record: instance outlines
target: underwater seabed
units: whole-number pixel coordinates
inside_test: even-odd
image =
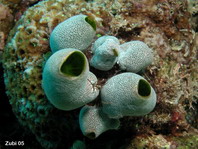
[[[0,148],[14,147],[32,149],[132,149],[198,149],[198,68],[197,64],[198,30],[197,22],[198,18],[198,5],[196,1],[192,0],[142,0],[138,1],[132,0],[105,1],[99,0],[95,1],[89,0],[47,0],[39,2],[41,0],[0,0],[0,13],[0,110]],[[127,116],[120,119],[120,126],[118,130],[110,130],[103,133],[95,139],[90,139],[82,134],[79,125],[79,119],[80,108],[70,111],[59,110],[52,105],[47,98],[41,86],[43,67],[48,58],[52,55],[49,45],[49,36],[53,29],[61,22],[69,18],[78,14],[82,14],[90,16],[96,20],[97,24],[96,35],[93,42],[103,35],[109,35],[117,37],[121,44],[135,40],[140,40],[147,44],[154,52],[154,62],[139,74],[148,80],[148,81],[154,89],[157,95],[157,102],[156,106],[152,112],[144,116],[133,117]],[[96,75],[98,79],[98,85],[104,85],[109,78],[126,71],[120,71],[119,65],[115,64],[113,68],[107,71],[100,71],[90,66],[90,71]],[[90,46],[85,54],[89,62],[93,56]],[[100,104],[97,98],[91,105]]]

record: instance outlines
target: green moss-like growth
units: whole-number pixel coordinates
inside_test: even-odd
[[[96,22],[94,21],[95,20],[87,16],[85,19],[85,21],[91,25],[96,32]]]
[[[146,81],[142,79],[140,79],[138,85],[138,94],[142,96],[149,96],[151,92],[151,88],[149,83]]]
[[[64,75],[75,76],[79,76],[81,74],[85,67],[85,58],[83,54],[77,51],[78,52],[74,52],[67,57],[67,58],[63,63],[60,69],[62,73],[66,74]]]

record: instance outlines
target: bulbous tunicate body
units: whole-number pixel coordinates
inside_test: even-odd
[[[152,51],[144,42],[140,41],[131,41],[126,43],[125,43],[120,46],[120,47],[122,50],[119,55],[118,58],[118,63],[120,67],[121,70],[125,70],[125,71],[137,73],[138,72],[145,68],[152,63],[153,59],[153,55]]]
[[[119,41],[115,40],[118,39],[112,36],[105,36],[106,37],[101,39],[103,40],[99,39],[101,38],[97,39],[101,41],[96,41],[96,44],[93,49],[95,50],[91,52],[95,53],[94,54],[90,61],[90,65],[95,68],[100,70],[107,71],[111,69],[117,61],[117,57],[120,50],[120,48]]]
[[[74,49],[62,49],[64,50],[60,50],[52,55],[47,61],[44,68],[43,73],[43,80],[42,85],[46,95],[49,101],[57,108],[63,110],[72,110],[84,105],[89,102],[93,100],[97,97],[99,93],[98,89],[94,86],[96,84],[97,80],[97,79],[94,74],[92,74],[89,70],[88,62],[86,57],[81,51]]]
[[[101,98],[103,106],[102,107],[103,112],[107,114],[110,118],[121,118],[124,116],[140,116],[145,115],[152,111],[154,108],[156,104],[156,94],[154,90],[146,80],[142,77],[136,74],[132,73],[123,73],[113,77],[108,80],[101,90]]]
[[[92,106],[85,105],[82,109],[81,109],[79,117],[80,128],[83,134],[84,135],[92,139],[96,138],[101,134],[106,131],[112,129],[118,129],[118,128],[120,125],[120,121],[117,119],[111,119],[104,113],[103,112],[100,107]]]
[[[109,39],[113,40],[116,44],[120,44],[119,40],[115,37],[114,36],[110,36],[106,35],[104,36],[103,36],[97,39],[94,43],[91,50],[92,50],[93,53],[95,53],[95,50],[100,46],[107,40]]]
[[[88,16],[84,15],[77,15],[72,17],[57,25],[52,32],[50,36],[50,45],[52,52],[55,52],[62,49],[69,48],[74,48],[82,51],[89,47],[95,35],[95,31],[96,27],[94,20],[90,19]]]

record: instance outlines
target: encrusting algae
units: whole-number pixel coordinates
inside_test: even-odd
[[[3,62],[5,83],[8,96],[14,112],[20,122],[24,127],[29,128],[43,148],[52,149],[70,148],[75,140],[83,140],[87,148],[119,148],[124,147],[128,149],[141,148],[198,148],[198,119],[197,106],[198,94],[197,52],[198,42],[197,44],[198,35],[191,26],[190,21],[191,14],[188,10],[187,4],[187,0],[141,0],[137,1],[133,0],[104,1],[62,0],[47,0],[38,3],[27,10],[10,33],[3,54]],[[78,14],[82,14],[95,18],[97,25],[95,41],[99,35],[111,35],[117,37],[121,44],[134,40],[139,40],[144,42],[154,51],[154,62],[141,73],[150,83],[155,90],[157,95],[157,103],[155,109],[150,114],[139,117],[125,117],[120,120],[121,126],[118,131],[110,131],[103,134],[94,140],[90,140],[82,135],[79,128],[78,119],[79,109],[71,111],[64,111],[56,109],[48,100],[45,95],[41,85],[43,68],[46,61],[51,54],[49,44],[49,37],[51,32],[58,24],[71,17]],[[101,73],[102,72],[91,67],[90,71],[96,75],[101,86],[111,77],[121,72],[116,64],[111,70]],[[92,57],[91,48],[85,53],[89,61]]]

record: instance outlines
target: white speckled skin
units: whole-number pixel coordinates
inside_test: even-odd
[[[119,40],[115,37],[111,36],[102,36],[95,42],[92,48],[92,51],[94,54],[90,61],[90,65],[95,68],[103,71],[107,71],[111,69],[117,61],[117,57],[120,50]]]
[[[106,36],[103,36],[97,39],[94,43],[92,47],[92,52],[95,53],[95,50],[104,43],[107,39],[111,39],[112,40],[117,44],[119,45],[120,43],[118,39],[116,37],[112,36],[104,35]]]
[[[152,51],[144,42],[140,41],[133,41],[125,43],[120,46],[122,50],[119,55],[118,58],[118,63],[120,67],[121,70],[125,70],[125,71],[137,73],[138,72],[145,68],[152,63],[153,59],[153,55]]]
[[[78,49],[82,51],[87,49],[90,46],[93,39],[95,35],[95,31],[91,25],[85,21],[86,15],[77,15],[72,17],[57,25],[52,32],[50,36],[50,45],[52,52],[55,52],[62,49],[69,48],[73,48]]]
[[[63,110],[72,110],[82,106],[90,102],[95,99],[98,95],[99,94],[99,90],[94,86],[96,84],[97,80],[97,79],[93,73],[89,72],[89,68],[87,59],[84,54],[80,51],[75,49],[64,49],[58,51],[51,56],[47,61],[44,68],[42,76],[43,76],[42,85],[42,86],[49,101],[57,108]],[[81,74],[75,77],[67,76],[60,71],[60,67],[67,57],[75,51],[81,52],[84,56],[85,60],[85,67]]]
[[[110,78],[102,88],[101,91],[101,98],[103,106],[102,108],[103,112],[107,114],[110,118],[121,118],[124,116],[140,116],[145,115],[152,111],[154,108],[156,104],[156,94],[153,88],[151,86],[151,92],[149,96],[144,97],[139,95],[138,92],[138,83],[140,79],[146,80],[144,78],[134,73],[123,73]]]
[[[92,139],[96,138],[101,134],[106,131],[112,129],[118,129],[118,128],[120,125],[120,121],[117,119],[110,119],[101,109],[101,108],[94,106],[90,106],[86,105],[81,109],[79,117],[80,128],[84,136],[90,137],[89,134],[95,134],[92,137]]]

